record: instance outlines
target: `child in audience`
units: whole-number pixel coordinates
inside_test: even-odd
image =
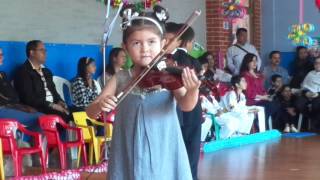
[[[110,80],[99,97],[88,107],[86,111],[89,117],[96,118],[103,111],[109,112],[117,107],[117,112],[114,127],[112,144],[111,145],[111,155],[108,170],[108,180],[115,180],[137,179],[168,180],[191,180],[192,177],[185,145],[184,145],[176,110],[176,103],[184,111],[190,111],[195,107],[198,100],[198,96],[200,83],[194,71],[188,68],[183,69],[182,78],[184,87],[171,91],[158,87],[143,89],[137,86],[128,95],[120,104],[116,104],[118,100],[115,96],[121,92],[133,79],[135,79],[162,49],[164,45],[164,31],[161,25],[168,18],[168,14],[164,8],[156,6],[152,14],[146,13],[141,13],[140,16],[132,16],[136,11],[133,7],[128,7],[122,10],[123,22],[123,46],[125,50],[131,58],[134,64],[132,69],[119,71]]]
[[[205,65],[207,66],[206,70],[204,74],[204,75],[208,80],[222,82],[230,82],[232,75],[228,73],[225,72],[225,71],[218,68],[218,64],[212,53],[212,52],[207,51],[201,56],[199,58],[200,63],[204,66]]]
[[[258,115],[259,125],[260,130],[263,131],[265,130],[265,122],[264,111],[263,107],[255,106],[247,106],[246,103],[246,98],[244,94],[243,95],[243,91],[245,91],[247,87],[247,83],[244,77],[239,76],[236,76],[232,77],[231,82],[233,89],[223,96],[221,101],[220,103],[224,109],[225,109],[234,114],[234,116],[238,118],[239,123],[239,127],[238,132],[240,133],[249,134],[254,120],[255,118],[255,113],[259,114]]]
[[[268,89],[268,93],[273,100],[275,96],[276,96],[280,89],[283,85],[282,76],[278,74],[275,74],[271,76],[271,87],[272,88]]]
[[[240,124],[239,120],[237,117],[237,115],[222,108],[219,103],[212,94],[207,96],[200,96],[202,109],[203,109],[205,122],[203,123],[202,124],[202,130],[201,135],[202,141],[204,140],[210,129],[212,125],[214,120],[219,124],[220,128],[220,133],[219,135],[220,139],[225,139],[230,138],[234,136],[239,135],[239,131],[238,131]],[[214,119],[212,119],[212,115],[214,115]]]
[[[278,100],[280,104],[279,119],[281,121],[284,123],[284,128],[283,132],[287,133],[290,132],[298,132],[298,131],[295,126],[295,124],[297,124],[298,115],[295,105],[294,107],[295,97],[292,93],[289,85],[284,85],[279,89],[278,96]]]

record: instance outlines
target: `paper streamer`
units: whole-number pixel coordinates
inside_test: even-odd
[[[80,176],[81,172],[96,173],[105,173],[107,172],[108,164],[107,162],[103,162],[103,163],[97,165],[82,167],[82,168],[66,170],[59,173],[57,172],[48,173],[37,176],[24,176],[13,178],[11,179],[14,180],[80,180]]]

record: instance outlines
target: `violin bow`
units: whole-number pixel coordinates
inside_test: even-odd
[[[118,100],[116,106],[118,106],[125,98],[139,83],[147,74],[162,58],[164,56],[168,53],[168,47],[172,45],[173,42],[179,39],[182,35],[195,21],[200,15],[201,14],[201,10],[195,10],[190,16],[187,20],[184,25],[178,32],[173,40],[172,40],[166,45],[164,47],[149,64],[136,78],[132,81],[120,92],[116,95],[116,96]]]

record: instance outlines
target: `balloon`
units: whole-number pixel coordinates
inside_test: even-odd
[[[293,44],[296,45],[311,46],[315,43],[313,39],[310,36],[306,35],[310,32],[312,32],[315,30],[315,26],[314,25],[309,23],[304,23],[306,24],[295,24],[290,27],[289,28],[290,33],[288,35],[288,39],[292,40]]]
[[[226,17],[226,18],[231,19],[243,18],[247,13],[246,8],[242,6],[239,0],[234,0],[230,2],[227,2],[223,3],[223,9],[221,10],[221,14]]]
[[[318,9],[320,10],[320,0],[315,0],[315,3]]]

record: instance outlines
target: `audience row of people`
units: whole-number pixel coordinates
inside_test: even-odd
[[[311,127],[315,129],[319,128],[314,124],[318,124],[320,118],[319,114],[319,94],[320,83],[317,82],[320,77],[318,72],[320,72],[320,57],[309,58],[306,47],[297,47],[297,57],[292,66],[296,68],[292,78],[289,75],[288,70],[280,66],[281,56],[280,51],[272,51],[269,55],[270,63],[271,64],[263,68],[263,71],[258,71],[258,58],[255,54],[249,53],[244,55],[239,68],[240,77],[244,78],[247,84],[247,87],[245,91],[246,103],[249,106],[253,106],[264,107],[266,118],[272,117],[273,127],[286,132],[298,132],[297,125],[299,114],[303,115],[305,120],[312,119],[312,123]],[[213,74],[210,79],[220,86],[223,81],[222,79],[213,78]],[[224,96],[218,97],[215,99],[225,99],[225,93],[217,93]],[[211,73],[208,69],[204,74]],[[217,87],[213,88],[209,87],[214,91]],[[310,68],[310,63],[314,65]],[[203,60],[199,62],[208,62]],[[223,126],[223,122],[219,124]],[[306,69],[301,70],[302,67]]]
[[[0,75],[1,83],[1,104],[6,108],[1,108],[1,117],[9,117],[16,118],[34,128],[32,124],[41,113],[52,114],[58,114],[66,121],[71,120],[70,111],[83,111],[98,95],[104,84],[102,75],[99,84],[93,79],[93,75],[96,71],[95,60],[89,57],[84,57],[79,59],[77,76],[72,80],[71,87],[74,106],[69,109],[56,90],[52,78],[52,74],[50,70],[44,66],[46,58],[46,50],[44,45],[41,41],[35,40],[28,43],[26,49],[27,59],[24,64],[19,67],[14,78],[14,88],[11,84],[3,71]],[[291,77],[286,69],[280,66],[281,59],[281,55],[279,51],[273,51],[269,54],[270,64],[262,69],[264,71],[258,71],[259,63],[259,56],[251,53],[245,54],[237,71],[247,82],[248,86],[245,90],[247,105],[256,105],[265,107],[266,117],[272,116],[277,127],[282,127],[278,121],[282,120],[284,125],[285,132],[289,131],[288,128],[295,129],[298,113],[303,113],[312,118],[317,119],[319,115],[319,99],[318,94],[320,87],[318,82],[319,76],[319,65],[317,60],[309,58],[306,47],[297,47],[297,57],[293,64],[293,76]],[[232,75],[223,70],[217,68],[217,63],[212,53],[207,52],[198,59],[202,65],[204,78],[213,82],[230,82]],[[110,54],[110,62],[106,68],[106,74],[105,81],[107,83],[111,76],[123,68],[126,58],[125,51],[121,48],[113,48]],[[240,37],[245,36],[246,32],[240,29],[237,33],[239,43],[245,39]],[[2,49],[1,51],[1,65],[3,62]],[[302,90],[298,97],[297,95],[298,89]],[[282,110],[277,114],[278,108]]]

